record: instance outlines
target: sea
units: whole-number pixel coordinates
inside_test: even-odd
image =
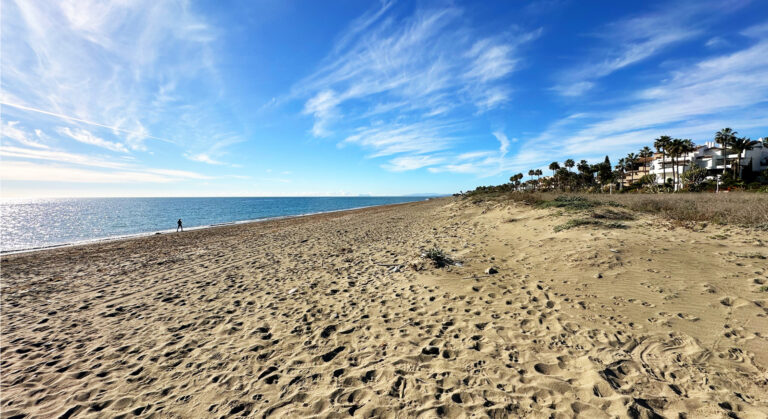
[[[184,230],[221,225],[249,222],[375,206],[411,202],[429,198],[409,196],[405,197],[261,197],[191,198],[70,198],[48,199],[3,199],[0,203],[0,252],[13,252],[126,237],[175,232],[178,219],[182,219]]]

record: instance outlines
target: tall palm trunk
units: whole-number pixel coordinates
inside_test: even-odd
[[[662,150],[662,167],[663,175],[662,184],[663,186],[666,185],[666,166],[665,162],[666,156],[666,151],[664,150]]]
[[[727,167],[727,150],[726,143],[724,142],[721,144],[723,145],[723,149],[721,153],[723,158],[723,175],[725,175]]]
[[[673,191],[677,191],[678,190],[679,176],[678,168],[679,160],[677,160],[674,155],[672,158],[673,181]]]

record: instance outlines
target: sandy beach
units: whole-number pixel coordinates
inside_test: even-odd
[[[626,229],[602,229],[591,225],[555,232],[568,215],[518,204],[444,199],[216,228],[2,256],[1,417],[465,417],[718,417],[768,418],[768,280],[768,250],[765,232],[726,226],[683,228],[655,216],[637,214]],[[437,268],[420,255],[437,245],[460,264]]]

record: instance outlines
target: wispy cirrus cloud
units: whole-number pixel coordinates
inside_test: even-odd
[[[496,106],[508,97],[499,98],[502,86],[494,83],[508,75],[515,69],[518,61],[515,55],[518,46],[537,37],[540,31],[474,40],[470,28],[448,29],[449,25],[460,25],[461,9],[450,8],[434,10],[420,10],[413,15],[400,20],[393,17],[381,17],[381,21],[369,24],[366,33],[355,32],[342,38],[345,46],[335,48],[333,54],[325,59],[325,65],[294,87],[294,95],[311,95],[305,106],[305,113],[313,114],[319,124],[339,105],[354,101],[369,105],[375,114],[379,103],[407,103],[408,110],[431,111],[442,107],[453,108],[468,104],[483,108],[491,102]],[[491,91],[487,95],[480,91]]]
[[[192,161],[204,163],[214,165],[224,165],[225,163],[214,159],[206,153],[199,153],[197,154],[185,154],[184,156],[188,159]]]
[[[383,167],[388,170],[395,172],[400,172],[418,169],[420,168],[432,166],[445,162],[445,158],[437,156],[425,155],[407,155],[390,159]]]
[[[101,146],[116,152],[125,152],[118,143],[130,151],[147,151],[147,140],[183,142],[185,146],[194,146],[216,132],[217,127],[196,125],[194,129],[183,123],[185,118],[206,113],[210,99],[218,94],[219,84],[214,51],[218,33],[187,1],[157,2],[142,0],[127,2],[109,2],[70,0],[47,3],[11,0],[3,3],[2,24],[2,95],[0,99],[5,112],[39,123],[39,128],[50,128],[56,119],[78,137],[92,141],[79,133],[87,125],[100,128],[93,136],[102,140]],[[183,140],[172,139],[180,133]]]
[[[407,124],[379,124],[369,127],[359,127],[354,133],[343,140],[339,145],[354,144],[372,151],[370,158],[406,153],[413,155],[437,152],[448,149],[455,138],[451,134],[460,128],[460,124],[453,122],[443,122],[426,121]]]
[[[227,163],[221,160],[227,153],[226,148],[232,145],[243,142],[245,140],[240,136],[233,133],[224,133],[214,135],[212,139],[214,142],[202,152],[196,153],[185,153],[184,155],[188,160],[214,165],[225,165],[235,167],[239,167],[239,165]]]
[[[703,28],[711,21],[707,16],[716,13],[725,13],[740,7],[740,2],[720,2],[704,1],[698,2],[676,1],[665,4],[663,9],[624,19],[606,25],[590,36],[598,41],[597,47],[592,46],[592,52],[587,52],[583,63],[568,70],[560,76],[561,81],[551,89],[564,96],[580,96],[589,91],[596,85],[596,81],[617,71],[641,62],[677,44],[691,39],[704,33]]]
[[[510,166],[510,162],[506,157],[509,151],[511,141],[503,131],[494,131],[493,136],[499,141],[499,146],[498,150],[491,150],[467,152],[454,156],[450,159],[451,163],[428,168],[428,170],[433,173],[447,172],[465,174],[472,174],[481,177],[486,177],[493,176],[508,170]]]
[[[192,179],[199,180],[211,178],[190,172],[178,171],[168,171],[160,169],[137,170],[100,171],[84,168],[78,168],[55,164],[43,164],[21,161],[9,161],[0,166],[0,176],[5,181],[33,181],[55,183],[71,182],[76,183],[109,183],[116,184],[139,183],[169,183]]]
[[[291,96],[305,101],[303,113],[314,118],[312,134],[319,138],[342,134],[341,145],[355,144],[371,151],[370,158],[398,155],[382,166],[393,171],[411,170],[441,163],[444,158],[434,154],[449,151],[461,137],[460,132],[466,113],[486,112],[509,102],[512,92],[508,78],[519,66],[519,50],[522,45],[537,38],[542,30],[524,31],[512,27],[508,33],[481,36],[463,20],[463,11],[455,7],[421,9],[406,15],[394,9],[390,3],[384,3],[381,8],[358,19],[342,36],[317,70],[293,87]]]
[[[89,155],[58,150],[30,148],[6,145],[0,146],[0,156],[4,158],[4,164],[16,159],[57,162],[72,165],[95,167],[117,169],[124,169],[130,166],[129,162],[107,158],[103,156]]]
[[[49,149],[48,145],[41,143],[42,131],[37,130],[34,135],[20,128],[19,127],[19,121],[7,121],[2,124],[0,131],[2,138],[8,138],[17,142],[23,145],[41,149]]]
[[[4,181],[20,181],[94,183],[166,183],[190,180],[209,180],[213,177],[190,171],[147,167],[139,163],[128,151],[124,145],[110,142],[97,137],[85,130],[58,127],[60,134],[82,143],[98,147],[107,151],[120,153],[86,154],[63,150],[54,145],[42,144],[29,140],[30,132],[18,122],[6,122],[2,128],[2,142],[0,146],[0,155],[2,170],[0,177]],[[52,138],[38,128],[34,135],[39,138]]]
[[[666,74],[662,81],[653,86],[637,90],[626,99],[626,105],[599,112],[581,112],[559,120],[539,135],[529,140],[513,158],[515,167],[525,164],[535,167],[550,161],[568,157],[579,157],[621,153],[643,145],[649,145],[655,137],[665,134],[690,138],[698,142],[710,141],[715,131],[726,126],[744,129],[768,126],[768,41],[758,37],[750,46],[733,52],[704,59],[678,70]],[[752,33],[749,28],[744,33]]]
[[[123,143],[108,141],[96,136],[87,130],[79,128],[71,129],[68,127],[59,127],[57,130],[59,133],[82,143],[87,144],[117,152],[128,153],[128,149]]]

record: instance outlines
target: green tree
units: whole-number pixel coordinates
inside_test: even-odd
[[[637,161],[637,155],[633,153],[629,153],[625,158],[625,162],[627,166],[628,171],[630,172],[631,178],[630,184],[634,182],[635,168]]]
[[[519,189],[521,178],[522,180],[524,176],[521,172],[510,177],[510,182],[514,185],[516,189]]]
[[[678,139],[672,139],[667,146],[667,152],[670,157],[672,164],[674,190],[676,191],[677,189],[679,173],[677,163],[677,159],[681,156],[683,148],[682,140]]]
[[[619,159],[617,164],[615,168],[619,178],[620,184],[620,190],[622,190],[624,181],[625,173],[627,165],[626,159],[622,158],[620,159]]]
[[[737,172],[738,178],[744,180],[742,175],[743,171],[741,163],[742,157],[742,153],[752,149],[760,143],[745,137],[735,139],[731,144],[731,148],[737,153]]]
[[[575,166],[575,163],[573,159],[568,159],[564,161],[564,166],[569,170]]]
[[[591,166],[589,164],[586,160],[581,160],[576,166],[578,171],[583,174],[589,174]]]
[[[613,173],[612,168],[609,161],[606,163],[602,163],[599,168],[598,175],[601,186],[607,184],[614,182],[616,178]]]
[[[736,138],[736,134],[739,132],[734,131],[730,128],[723,128],[715,134],[715,141],[720,144],[722,148],[723,168],[723,172],[725,173],[727,166],[727,149],[733,142]]]
[[[555,176],[558,169],[560,169],[560,166],[558,162],[553,162],[549,165],[549,169],[552,170],[553,173],[552,178],[553,182],[556,182]]]
[[[553,162],[549,165],[549,169],[553,171],[553,176],[554,176],[556,171],[561,168],[558,162]]]
[[[705,182],[707,175],[707,170],[703,168],[698,167],[694,167],[682,174],[683,181],[688,189],[692,191],[700,191],[701,185]]]
[[[694,143],[689,139],[673,139],[669,146],[669,153],[672,158],[673,166],[673,179],[675,183],[675,190],[677,191],[681,185],[681,174],[679,168],[681,156],[683,159],[683,171],[685,171],[685,160],[689,153],[692,153],[696,148]]]
[[[667,179],[666,178],[666,165],[665,161],[667,156],[667,149],[672,140],[670,136],[663,135],[665,136],[661,136],[654,141],[654,148],[662,154],[662,160],[663,184],[666,184]]]

